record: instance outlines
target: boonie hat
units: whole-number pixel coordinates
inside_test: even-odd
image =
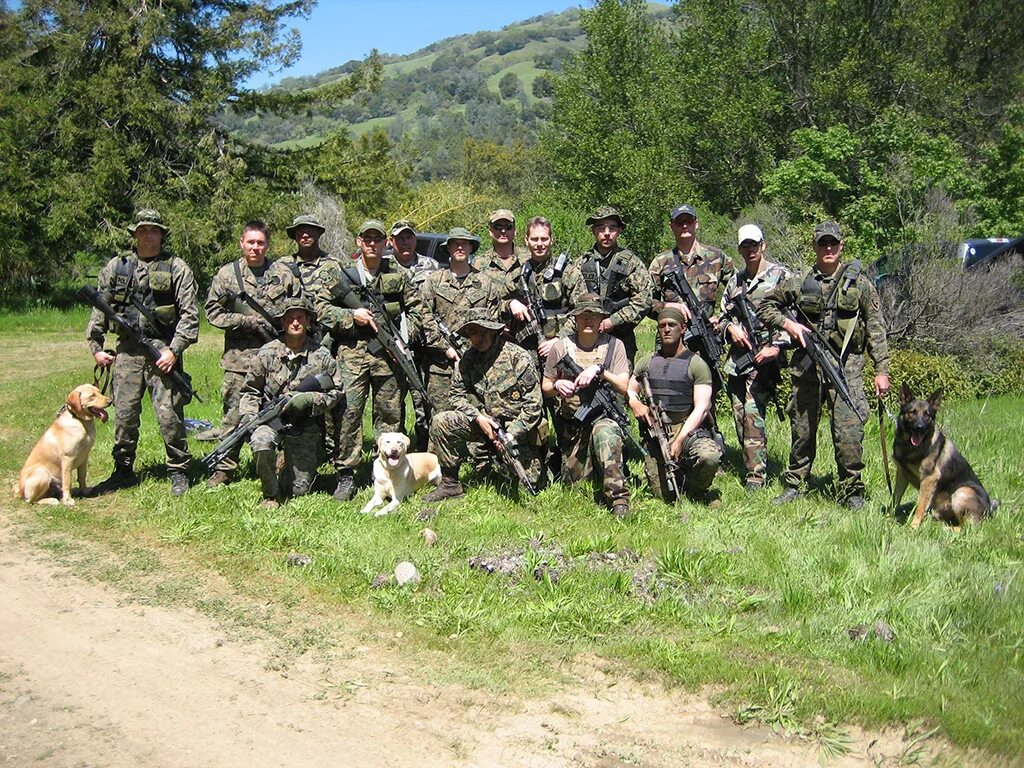
[[[843,240],[840,228],[837,222],[833,221],[825,221],[816,225],[813,240],[816,246],[820,240],[826,237],[831,237],[841,242]]]
[[[472,243],[472,247],[470,253],[471,255],[477,251],[481,241],[479,237],[473,234],[463,227],[455,227],[449,230],[447,237],[439,246],[448,251],[448,244],[450,240],[456,239],[460,239],[468,241]]]
[[[688,215],[696,219],[698,218],[695,207],[689,204],[685,204],[675,207],[670,213],[670,222],[682,215]]]
[[[126,228],[129,233],[134,234],[138,226],[153,226],[158,228],[165,233],[169,232],[169,228],[164,223],[161,215],[156,209],[145,208],[135,212],[133,219],[133,223]]]
[[[285,315],[289,310],[300,309],[306,312],[308,318],[311,324],[316,322],[316,314],[312,305],[305,297],[300,295],[286,298],[280,305],[279,310],[276,315],[277,321],[282,321]]]
[[[585,312],[590,312],[607,317],[609,314],[605,308],[600,296],[594,293],[588,293],[581,296],[579,302],[569,313],[570,316],[577,316]]]
[[[408,230],[416,234],[416,230],[411,221],[407,220],[398,220],[392,226],[390,232],[391,236],[395,236],[403,231]]]
[[[740,227],[738,231],[738,245],[742,244],[746,241],[753,241],[758,243],[763,242],[764,238],[763,234],[758,226],[751,224],[747,224]]]
[[[370,219],[363,222],[359,227],[358,234],[360,237],[368,231],[376,231],[386,237],[388,231],[385,224],[382,221],[374,219]]]
[[[501,331],[505,327],[503,323],[497,320],[493,311],[487,307],[473,307],[468,310],[465,320],[458,330],[458,333],[463,336],[469,336],[468,330],[474,326],[496,331]]]
[[[599,208],[585,220],[586,226],[592,226],[602,220],[607,219],[616,219],[620,227],[625,227],[626,223],[619,211],[615,208],[610,206],[605,206]]]
[[[508,221],[514,224],[515,222],[515,218],[513,212],[508,209],[497,209],[491,213],[488,220],[490,225],[500,221]]]
[[[288,237],[294,239],[295,231],[301,227],[310,227],[319,230],[322,235],[327,229],[318,221],[316,217],[310,214],[301,214],[293,219],[292,224],[285,229],[286,233]]]

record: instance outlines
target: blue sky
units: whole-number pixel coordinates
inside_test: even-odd
[[[274,73],[261,72],[247,83],[249,87],[259,87],[286,77],[312,75],[354,59],[362,59],[374,48],[389,54],[408,54],[446,37],[486,30],[497,30],[506,25],[549,12],[558,12],[574,7],[590,7],[588,0],[516,0],[507,3],[475,2],[471,0],[320,0],[308,19],[295,19],[288,25],[299,29],[302,39],[302,54],[297,63],[286,70]]]

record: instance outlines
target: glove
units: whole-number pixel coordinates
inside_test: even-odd
[[[295,416],[310,411],[314,405],[315,399],[315,393],[311,392],[298,392],[293,395],[285,405],[283,410],[285,414]]]

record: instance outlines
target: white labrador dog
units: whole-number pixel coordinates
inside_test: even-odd
[[[386,432],[380,435],[377,441],[378,455],[373,464],[374,495],[360,512],[367,515],[376,509],[375,516],[382,516],[391,512],[406,498],[428,483],[436,484],[442,476],[437,456],[432,453],[407,453],[411,439],[402,433]],[[391,499],[386,505],[379,509],[386,499]]]

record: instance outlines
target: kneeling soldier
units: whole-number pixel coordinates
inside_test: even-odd
[[[256,353],[243,387],[239,409],[243,420],[256,414],[277,396],[294,392],[282,412],[291,425],[283,430],[264,424],[255,430],[250,440],[261,482],[264,499],[263,507],[277,508],[279,498],[287,495],[300,496],[309,492],[318,466],[318,448],[322,441],[319,417],[329,411],[341,397],[341,381],[335,360],[328,349],[309,338],[308,333],[315,320],[314,312],[305,299],[293,298],[284,303],[280,321],[283,328],[283,339],[269,342]],[[320,376],[321,392],[294,391],[309,376]],[[279,479],[277,465],[277,447],[283,448],[284,466]]]
[[[438,488],[426,497],[427,502],[463,496],[463,488],[459,481],[460,447],[464,450],[467,443],[485,441],[500,451],[505,450],[497,433],[503,428],[510,441],[516,445],[528,479],[537,488],[541,479],[540,447],[542,442],[540,427],[543,411],[539,376],[532,354],[499,336],[505,325],[495,319],[492,310],[482,307],[469,309],[465,321],[457,332],[470,340],[471,348],[459,361],[452,380],[449,398],[450,409],[436,414],[432,421],[431,437],[432,451],[438,455],[442,471],[442,479]]]
[[[673,308],[665,308],[658,315],[658,335],[662,345],[660,350],[640,360],[629,383],[629,402],[635,416],[650,426],[654,424],[650,410],[640,399],[641,380],[647,376],[655,402],[666,414],[670,423],[670,451],[684,479],[679,485],[692,500],[706,502],[713,508],[720,506],[720,501],[708,493],[722,457],[722,452],[707,425],[712,395],[711,371],[706,362],[688,349],[682,340],[685,321],[681,312]],[[671,494],[667,478],[667,468],[658,448],[649,434],[645,470],[652,493],[660,499],[669,499]]]
[[[591,405],[596,388],[602,380],[609,383],[617,392],[624,393],[629,381],[629,364],[624,343],[612,336],[597,331],[601,323],[608,315],[598,294],[586,294],[569,314],[575,318],[576,332],[569,338],[557,339],[547,356],[542,387],[545,397],[559,399],[555,416],[555,427],[559,451],[562,456],[562,479],[570,484],[596,473],[601,479],[604,496],[615,517],[626,518],[629,514],[629,496],[624,470],[623,447],[624,436],[618,424],[608,414],[595,414],[593,419],[579,419]],[[567,353],[583,370],[574,376],[558,364]]]

